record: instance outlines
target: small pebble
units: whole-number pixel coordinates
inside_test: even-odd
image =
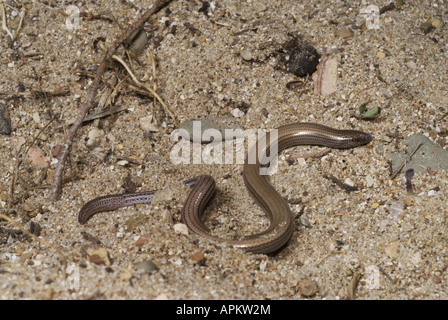
[[[389,213],[390,213],[392,217],[397,217],[398,214],[402,213],[404,209],[402,204],[398,201],[392,201],[388,203],[389,207],[388,205]]]
[[[411,69],[416,69],[417,67],[417,65],[414,61],[410,60],[412,61],[409,61],[405,64]]]
[[[142,236],[133,244],[136,246],[141,246],[146,243],[147,243],[150,238],[151,238],[150,234],[146,234]]]
[[[120,277],[120,280],[123,281],[129,281],[132,277],[133,275],[131,271],[127,270],[123,271]]]
[[[310,279],[304,279],[300,281],[298,285],[298,291],[300,295],[306,297],[310,297],[314,296],[317,292],[318,290],[318,286],[316,282]]]
[[[385,249],[385,253],[391,258],[397,258],[398,255],[399,243],[398,241],[394,241]]]
[[[135,267],[136,272],[142,274],[151,274],[157,272],[159,269],[156,264],[155,264],[150,260],[146,260],[136,264]]]
[[[307,218],[305,214],[301,214],[303,215],[300,215],[299,220],[302,225],[308,228],[310,228],[312,226],[308,219]],[[299,241],[301,241],[300,239]]]
[[[89,131],[88,135],[89,139],[93,139],[92,140],[97,138],[103,135],[104,134],[103,130],[101,130],[97,128],[93,128],[93,129]]]
[[[237,108],[236,108],[232,110],[232,115],[236,118],[240,118],[244,116],[244,112]]]
[[[162,217],[162,223],[166,224],[167,225],[173,225],[173,216],[170,210],[166,209],[164,210],[163,210],[161,215]]]
[[[443,20],[439,18],[436,18],[432,20],[431,24],[434,28],[439,29],[443,27],[444,25],[444,24]]]
[[[183,234],[188,236],[189,234],[188,228],[186,224],[180,223],[176,223],[173,228],[176,233]]]
[[[298,158],[296,162],[296,165],[300,167],[305,167],[307,166],[306,159],[304,158]]]
[[[104,248],[88,248],[86,252],[87,257],[89,262],[95,264],[108,266],[112,264],[112,259],[111,259],[108,251]]]
[[[374,179],[370,174],[366,176],[366,179],[367,187],[372,187],[374,184]]]
[[[143,29],[142,31],[136,31],[137,34],[135,36],[131,37],[132,41],[132,43],[130,46],[129,50],[136,56],[140,55],[148,46],[148,38],[146,33]]]
[[[338,37],[345,38],[350,38],[354,36],[354,31],[350,28],[346,27],[346,28],[339,29],[335,31],[335,35]]]
[[[435,29],[435,28],[432,24],[432,23],[427,21],[423,23],[420,26],[420,30],[426,34],[430,33],[431,31]]]
[[[128,219],[127,219],[125,223],[126,229],[127,232],[131,232],[138,226],[143,224],[147,221],[149,217],[148,216],[138,212],[134,214]]]
[[[48,136],[43,132],[41,132],[38,138],[38,139],[42,141],[46,141],[48,140]]]
[[[41,167],[46,167],[47,165],[46,157],[45,157],[43,152],[40,148],[36,147],[31,147],[28,151],[28,155],[33,165],[35,165]]]
[[[42,205],[37,201],[30,199],[28,199],[23,203],[22,208],[27,214],[27,216],[33,218],[37,216],[39,214],[43,212]]]
[[[247,61],[251,61],[252,59],[252,54],[249,50],[245,49],[243,50],[242,50],[240,54],[243,59],[243,60]]]
[[[350,178],[346,178],[344,181],[345,184],[351,187],[355,186],[355,184]]]
[[[441,277],[440,277],[436,275],[435,274],[432,278],[433,283],[436,284],[440,284],[442,281]]]
[[[203,252],[199,251],[200,252],[197,252],[190,257],[191,261],[195,264],[202,265],[205,263],[205,256]]]
[[[93,128],[93,129],[89,131],[88,136],[89,140],[88,138],[87,145],[89,146],[93,145],[96,140],[104,134],[104,131],[97,128]]]
[[[386,57],[386,54],[384,52],[380,51],[378,51],[375,56],[376,58],[381,59],[382,59]]]
[[[18,152],[22,146],[22,145],[26,143],[26,139],[24,137],[20,136],[21,137],[18,137],[15,143],[16,149]]]
[[[159,130],[157,122],[153,115],[151,115],[149,116],[143,117],[139,119],[139,123],[141,128],[143,131],[154,132],[158,132]]]
[[[40,116],[38,112],[34,112],[32,116],[34,122],[35,122],[39,124],[41,120],[40,117]]]

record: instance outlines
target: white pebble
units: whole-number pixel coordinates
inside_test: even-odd
[[[90,131],[89,131],[88,135],[89,139],[93,140],[103,135],[104,134],[103,130],[97,129],[99,128],[95,128]]]
[[[374,185],[374,180],[372,176],[371,175],[367,175],[366,178],[367,186],[370,187]]]
[[[349,178],[346,178],[344,181],[345,184],[351,187],[352,187],[356,184]]]
[[[182,264],[182,260],[180,259],[176,259],[178,260],[174,261],[174,264],[178,266],[181,266]]]
[[[307,166],[305,158],[298,158],[297,161],[297,165],[301,167],[305,167]]]
[[[40,120],[40,116],[38,112],[34,112],[36,113],[33,113],[32,118],[33,116],[33,120],[37,123],[40,123],[41,119]]]
[[[232,115],[237,118],[242,118],[240,117],[244,116],[244,112],[243,112],[237,108],[236,108],[232,110]]]
[[[139,119],[140,126],[142,130],[152,132],[157,132],[159,131],[157,122],[154,116],[152,115],[148,115],[150,116],[143,117]]]
[[[186,235],[189,235],[188,228],[186,224],[180,223],[178,223],[174,225],[174,230],[177,234],[178,233]]]

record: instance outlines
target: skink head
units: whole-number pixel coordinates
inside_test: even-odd
[[[372,136],[369,134],[364,132],[358,131],[354,131],[353,138],[352,137],[353,143],[353,147],[364,145],[370,143],[372,139]]]
[[[368,144],[372,140],[372,136],[369,134],[361,131],[351,130],[338,130],[337,134],[333,135],[332,137],[336,143],[331,147],[344,149],[353,148],[364,145]]]

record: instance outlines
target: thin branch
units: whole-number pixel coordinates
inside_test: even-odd
[[[153,49],[151,46],[150,53],[150,57],[152,68],[153,84],[153,88],[154,92],[157,92],[157,85],[156,68],[156,63],[154,58]],[[156,98],[154,95],[153,100],[153,106],[155,110],[156,104]]]
[[[84,122],[86,122],[105,117],[112,115],[113,115],[122,111],[129,109],[129,106],[121,106],[119,107],[113,107],[99,113],[95,114],[90,114],[85,117],[83,121]],[[66,121],[62,124],[55,126],[56,129],[59,129],[63,127],[63,126],[67,126],[71,125],[75,122],[77,118],[73,118],[71,119]]]
[[[8,28],[6,22],[6,14],[4,9],[3,2],[0,2],[0,10],[2,14],[2,27],[5,32],[10,36],[11,40],[15,37],[14,36]]]
[[[20,15],[20,19],[18,27],[14,34],[13,40],[15,40],[18,36],[21,30],[26,11],[26,8],[24,4],[23,0],[22,1],[22,9],[19,15]]]
[[[359,272],[355,272],[348,286],[347,291],[348,300],[353,300],[355,299],[355,295],[356,289],[358,285],[361,275]]]
[[[86,101],[81,105],[79,115],[77,119],[68,132],[63,145],[64,146],[64,150],[55,169],[50,197],[50,201],[54,202],[59,199],[62,191],[62,183],[65,164],[70,153],[74,138],[86,115],[91,108],[96,97],[99,86],[103,75],[113,56],[119,47],[124,42],[131,37],[134,32],[142,28],[147,20],[156,12],[168,4],[172,0],[156,0],[143,15],[140,19],[124,32],[112,45],[107,51],[97,71],[91,87],[88,93]]]
[[[121,63],[125,68],[130,75],[135,84],[141,88],[146,90],[152,94],[162,105],[167,113],[169,114],[173,121],[176,127],[178,127],[178,123],[173,113],[169,107],[165,104],[161,98],[155,91],[145,84],[140,82],[132,72],[125,62],[119,57],[113,54],[112,58]]]

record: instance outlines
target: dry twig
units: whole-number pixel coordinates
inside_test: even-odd
[[[355,272],[347,288],[347,292],[348,300],[353,300],[355,299],[355,295],[356,289],[358,285],[361,275],[359,272]]]
[[[147,85],[143,83],[140,82],[132,72],[131,70],[123,60],[119,57],[113,54],[112,58],[121,63],[125,68],[129,74],[136,85],[141,88],[147,91],[157,99],[162,105],[167,113],[169,114],[173,121],[176,127],[178,127],[178,123],[173,113],[170,109],[163,101],[157,93]]]
[[[90,114],[85,117],[83,121],[84,122],[86,122],[116,114],[125,110],[129,109],[129,106],[119,106],[115,107],[112,107],[96,114]],[[62,124],[55,126],[56,129],[59,129],[65,126],[69,126],[73,124],[76,120],[78,118],[73,118],[66,121]]]
[[[22,9],[19,15],[20,15],[20,19],[18,27],[14,34],[13,40],[15,40],[18,36],[21,30],[26,11],[26,8],[24,4],[23,0],[22,1]]]
[[[10,37],[12,40],[14,37],[14,36],[8,28],[6,22],[6,14],[4,9],[3,2],[0,2],[0,9],[2,16],[2,28]]]
[[[156,92],[157,92],[157,86],[156,69],[156,63],[154,57],[153,50],[151,47],[150,54],[150,58],[152,67],[153,85],[153,91]],[[156,98],[154,95],[153,102],[153,106],[155,110],[156,104]]]

